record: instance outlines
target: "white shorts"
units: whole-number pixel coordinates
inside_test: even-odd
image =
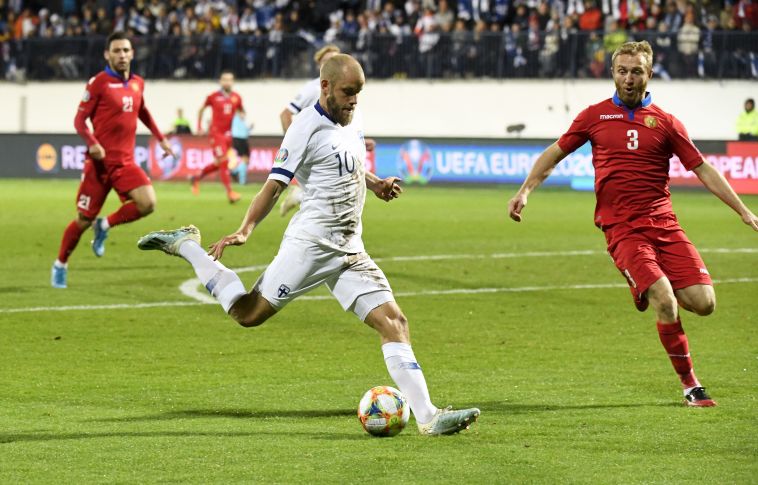
[[[275,309],[280,310],[290,302],[322,284],[326,285],[345,311],[352,311],[364,322],[370,311],[384,303],[394,300],[389,282],[383,272],[366,253],[347,254],[304,240],[285,237],[275,258],[259,278],[254,287]]]

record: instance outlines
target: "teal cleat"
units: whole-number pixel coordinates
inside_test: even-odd
[[[461,410],[454,410],[450,407],[443,409],[438,409],[431,421],[425,424],[418,424],[419,432],[423,435],[433,436],[436,435],[447,435],[454,434],[469,428],[477,419],[480,414],[480,410],[476,408]]]
[[[108,229],[102,228],[103,218],[97,218],[93,224],[94,239],[91,242],[91,246],[96,257],[101,257],[104,255],[105,249],[104,243],[108,236]]]
[[[140,238],[137,244],[138,248],[142,250],[160,250],[170,255],[179,256],[179,249],[182,243],[189,240],[194,241],[199,245],[201,244],[201,235],[199,229],[193,225],[189,225],[175,230],[159,231],[152,232]]]
[[[51,270],[51,286],[54,288],[60,288],[62,289],[67,288],[67,268],[64,266],[59,266],[54,263]]]

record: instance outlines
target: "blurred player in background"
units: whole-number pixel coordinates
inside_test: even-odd
[[[232,146],[237,156],[237,163],[232,171],[240,185],[246,185],[247,167],[250,151],[249,142],[249,138],[252,126],[247,125],[245,119],[245,113],[240,111],[236,113],[233,119],[231,128],[232,142]]]
[[[592,145],[596,198],[595,223],[605,234],[609,253],[617,267],[627,280],[638,310],[645,311],[651,304],[656,314],[659,337],[681,381],[686,405],[705,407],[716,405],[694,373],[688,342],[680,321],[678,306],[700,315],[708,315],[714,311],[716,302],[711,278],[700,256],[679,225],[672,208],[668,186],[670,158],[675,154],[687,169],[693,171],[706,188],[739,214],[744,223],[758,232],[758,219],[743,203],[720,173],[705,161],[678,119],[654,105],[646,87],[652,73],[653,54],[650,45],[645,41],[624,43],[612,55],[612,74],[616,89],[613,97],[587,108],[578,115],[567,132],[541,154],[523,185],[509,203],[510,218],[520,222],[528,195],[542,183],[561,160],[589,140]]]
[[[305,83],[294,99],[286,106],[280,114],[280,119],[284,135],[292,123],[295,116],[305,109],[315,105],[318,101],[321,93],[320,82],[320,78],[317,77]],[[280,214],[283,218],[290,211],[295,209],[300,205],[303,195],[302,190],[294,180],[286,196],[280,206]],[[319,70],[327,61],[335,55],[340,53],[340,48],[332,44],[328,44],[317,50],[314,56],[314,62],[319,66]]]
[[[385,275],[365,251],[362,239],[362,214],[367,188],[382,200],[390,201],[402,193],[395,177],[381,179],[365,170],[366,149],[360,119],[354,119],[358,96],[365,82],[362,68],[352,57],[342,54],[332,57],[321,69],[321,95],[317,103],[300,114],[286,133],[269,178],[251,204],[239,229],[211,246],[210,256],[200,245],[200,232],[193,226],[171,231],[152,232],[139,240],[140,249],[155,249],[184,258],[192,265],[199,279],[232,318],[245,327],[259,326],[298,297],[325,283],[345,311],[350,311],[380,334],[385,362],[392,378],[407,397],[421,433],[426,435],[453,434],[466,428],[480,415],[477,408],[463,410],[439,409],[432,404],[424,376],[411,347],[407,321],[395,299]],[[255,229],[272,209],[280,195],[293,178],[299,179],[304,192],[302,208],[291,220],[277,255],[249,293],[238,276],[218,261],[227,246],[244,244]]]
[[[232,120],[237,112],[244,112],[242,100],[238,93],[233,91],[234,75],[231,71],[226,70],[221,73],[219,81],[220,89],[209,95],[198,112],[197,127],[197,135],[203,135],[202,120],[205,109],[210,106],[212,113],[212,117],[209,134],[214,157],[214,162],[205,167],[196,175],[191,178],[192,190],[195,195],[199,194],[199,183],[202,178],[209,174],[218,170],[221,181],[226,191],[229,202],[234,203],[240,200],[240,195],[231,189],[231,179],[228,166],[228,153],[231,148],[231,136]]]
[[[151,213],[156,205],[156,195],[149,179],[145,173],[135,162],[134,156],[136,137],[137,119],[143,122],[158,140],[166,155],[175,155],[148,111],[143,97],[144,80],[130,71],[133,52],[130,40],[124,33],[116,32],[108,37],[104,54],[107,65],[104,70],[89,80],[77,112],[74,123],[77,132],[86,142],[88,151],[76,200],[78,215],[65,229],[58,256],[52,267],[51,284],[57,288],[67,288],[67,261],[76,247],[83,232],[89,227],[93,226],[94,236],[91,245],[96,256],[103,256],[105,249],[104,243],[111,227],[134,221]],[[123,203],[117,210],[106,218],[96,218],[100,211],[111,189],[115,190]],[[86,124],[87,118],[92,122],[93,131]]]

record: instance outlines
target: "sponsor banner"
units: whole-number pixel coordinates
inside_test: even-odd
[[[376,152],[376,172],[379,177],[398,176],[408,183],[521,183],[526,177],[540,154],[552,141],[509,140],[501,142],[493,140],[465,141],[409,139],[405,140],[380,140]],[[740,194],[758,194],[758,142],[705,142],[698,143],[707,161],[721,172]],[[592,163],[591,147],[588,142],[558,164],[545,183],[555,185],[566,185],[578,190],[593,190],[594,174]],[[695,174],[685,169],[675,156],[671,161],[671,186],[702,186]]]
[[[209,138],[204,136],[178,135],[167,138],[173,150],[177,157],[164,157],[162,149],[155,139],[150,139],[149,152],[149,173],[154,180],[185,180],[195,174],[206,166],[214,163],[214,157]],[[259,181],[265,180],[271,170],[280,148],[281,137],[251,137],[249,141],[248,180]],[[241,159],[233,147],[229,149],[229,165],[232,170],[237,165]],[[374,172],[374,152],[369,152],[367,158],[367,170]],[[217,173],[213,173],[207,177],[217,177]]]
[[[0,139],[0,177],[68,178],[80,178],[87,152],[87,147],[79,136],[54,134],[50,135],[38,134],[1,134]],[[148,161],[148,136],[138,136],[135,148],[135,162],[145,169]]]
[[[377,139],[377,148],[367,156],[367,168],[382,177],[399,176],[409,183],[521,183],[542,151],[552,140],[505,140],[394,139]],[[53,178],[79,178],[88,149],[76,134],[0,134],[0,177]],[[137,135],[134,160],[156,180],[184,180],[214,161],[208,138],[182,135],[169,138],[178,159],[164,158],[161,147],[147,136]],[[758,142],[709,141],[696,143],[709,163],[723,174],[739,194],[758,194]],[[594,177],[590,147],[588,143],[561,162],[547,180],[547,184],[570,186],[579,190],[592,190]],[[269,172],[279,151],[280,137],[252,137],[249,141],[250,148],[248,170],[250,180],[263,180]],[[698,187],[702,186],[694,173],[687,171],[675,157],[671,162],[671,186]],[[230,166],[237,164],[236,152],[230,150]]]

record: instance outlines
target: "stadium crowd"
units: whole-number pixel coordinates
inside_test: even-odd
[[[244,77],[303,75],[308,55],[300,55],[324,43],[336,43],[362,60],[369,75],[380,77],[485,77],[604,77],[610,52],[625,41],[647,39],[656,51],[655,70],[660,77],[758,77],[758,34],[751,31],[758,26],[758,4],[753,0],[257,0],[57,0],[50,1],[0,0],[0,66],[6,78],[81,78],[90,74],[84,55],[100,49],[91,43],[115,30],[124,30],[136,39],[138,67],[153,77],[212,77],[222,68],[234,68]]]

